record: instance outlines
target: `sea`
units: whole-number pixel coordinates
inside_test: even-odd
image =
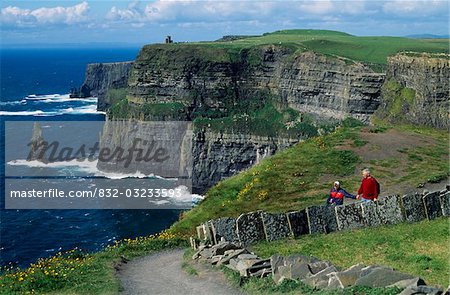
[[[0,265],[11,265],[25,267],[42,257],[49,257],[60,251],[70,250],[76,248],[91,252],[100,250],[104,247],[118,240],[157,233],[167,228],[180,217],[181,210],[169,209],[127,210],[105,210],[81,209],[75,210],[61,209],[57,210],[33,209],[25,210],[5,209],[5,164],[5,126],[7,121],[105,121],[105,114],[96,110],[97,98],[70,99],[68,94],[71,88],[82,85],[87,63],[114,62],[134,60],[140,50],[136,48],[40,48],[0,49],[1,64],[0,121],[1,138],[0,147],[1,152],[0,213]],[[25,175],[37,167],[24,165],[22,168]],[[59,167],[51,169],[62,169],[66,172],[72,167]],[[110,177],[119,178],[128,176],[118,174]]]

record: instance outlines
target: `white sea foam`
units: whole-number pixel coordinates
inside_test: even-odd
[[[6,164],[13,166],[25,166],[37,168],[52,168],[59,169],[70,167],[74,168],[80,172],[91,175],[111,179],[116,179],[137,178],[141,179],[148,178],[154,178],[170,180],[170,178],[166,178],[153,174],[145,174],[138,171],[135,173],[123,173],[113,172],[115,173],[100,171],[97,167],[97,160],[93,161],[77,161],[77,160],[57,162],[45,163],[38,161],[14,160],[9,162]],[[184,204],[195,205],[205,197],[197,194],[192,194],[186,186],[182,185],[175,188],[178,192],[174,196],[170,198],[170,203],[179,204]],[[166,200],[157,201],[156,205],[161,205],[169,203],[166,198]]]
[[[18,160],[13,160],[6,163],[11,166],[24,166],[36,168],[56,168],[75,167],[86,172],[92,172],[96,170],[97,161],[79,161],[75,160],[67,161],[53,162],[45,163],[40,161],[34,160],[35,161],[30,161],[23,159]]]
[[[52,103],[71,102],[77,101],[88,102],[97,102],[97,98],[95,97],[79,98],[70,98],[70,94],[53,94],[51,95],[30,95],[25,98],[25,100],[33,101],[37,101],[45,103]]]
[[[59,110],[43,111],[44,110],[22,111],[0,111],[0,116],[44,116],[73,115],[96,114],[106,114],[102,111],[97,111],[97,97],[81,98],[70,98],[68,94],[61,95],[59,94],[54,94],[52,95],[30,95],[25,98],[25,100],[17,101],[17,105],[18,104],[25,104],[29,101],[36,101],[46,103],[52,103],[75,102],[89,102],[92,104],[81,106],[75,107],[71,107]],[[1,102],[4,104],[10,103],[15,104],[16,102]]]
[[[37,110],[33,111],[0,111],[0,116],[46,116],[44,115],[51,113],[55,113],[53,112],[45,112],[40,110]]]
[[[78,114],[105,114],[105,112],[101,111],[97,111],[97,106],[96,104],[92,104],[92,105],[83,106],[79,107],[63,109],[59,114],[73,114],[71,115]]]
[[[71,167],[75,170],[85,175],[87,174],[100,177],[104,177],[110,179],[141,178],[139,179],[148,178],[156,178],[165,179],[161,177],[153,174],[145,174],[138,171],[134,173],[129,173],[107,172],[99,170],[97,167],[98,160],[90,161],[79,161],[75,159],[70,161],[62,161],[45,163],[38,160],[30,161],[23,159],[18,160],[13,160],[6,163],[11,166],[25,166],[35,168],[54,168],[54,169]]]
[[[176,189],[180,191],[180,194],[175,194],[175,195],[172,199],[173,202],[178,203],[191,203],[195,200],[202,200],[204,197],[200,195],[196,194],[192,194],[186,186],[182,185],[181,185],[176,188]]]
[[[1,100],[0,105],[15,105],[26,104],[26,99],[23,99],[19,101],[15,100],[16,101],[2,101]]]
[[[157,205],[162,205],[171,203],[167,200],[150,200],[148,201]]]

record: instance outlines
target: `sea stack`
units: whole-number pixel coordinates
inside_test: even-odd
[[[35,122],[33,126],[33,131],[31,140],[29,144],[30,148],[30,152],[27,159],[29,161],[35,161],[46,162],[48,161],[44,158],[45,150],[47,144],[44,139],[42,135],[42,130],[41,126],[39,122]]]

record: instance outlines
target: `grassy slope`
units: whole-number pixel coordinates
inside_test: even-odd
[[[205,199],[200,205],[184,214],[182,219],[171,227],[174,232],[186,234],[194,232],[195,226],[207,220],[225,216],[237,216],[242,213],[261,209],[274,212],[281,212],[301,209],[310,205],[323,203],[334,180],[338,179],[349,192],[356,192],[360,182],[360,168],[370,167],[381,184],[383,194],[403,193],[415,189],[420,183],[438,181],[447,177],[449,169],[448,158],[448,146],[449,136],[447,132],[424,128],[398,127],[342,127],[330,134],[305,141],[262,161],[258,165],[220,182],[208,191]]]
[[[375,36],[363,37],[353,36],[342,32],[319,30],[286,30],[271,33],[256,37],[250,37],[232,41],[222,42],[210,42],[192,43],[211,46],[219,48],[239,49],[268,44],[280,44],[301,51],[307,51],[311,50],[320,53],[333,56],[337,56],[360,62],[382,65],[386,64],[386,60],[387,56],[393,55],[401,51],[406,51],[427,52],[434,53],[449,52],[448,39],[441,39],[437,40],[431,39],[415,39],[400,37]]]
[[[163,233],[157,236],[142,237],[134,239],[126,239],[106,248],[100,252],[89,254],[74,250],[44,259],[40,259],[29,267],[25,269],[6,268],[0,270],[0,294],[112,294],[118,294],[120,290],[120,284],[116,275],[115,266],[121,262],[122,257],[129,259],[150,254],[157,251],[180,247],[187,247],[187,240],[177,238],[171,234]]]
[[[192,233],[195,226],[204,221],[222,216],[237,216],[241,213],[260,209],[277,212],[300,209],[310,205],[323,203],[333,180],[339,179],[349,191],[355,192],[360,182],[359,170],[363,167],[370,167],[382,186],[384,195],[416,190],[419,184],[439,181],[448,177],[449,166],[448,159],[448,148],[449,134],[444,131],[408,126],[381,126],[377,127],[341,127],[331,134],[308,140],[264,160],[259,164],[235,176],[221,182],[207,192],[207,198],[197,207],[185,213],[184,218],[172,226],[171,230],[183,234]],[[337,265],[345,268],[357,263],[388,265],[407,273],[421,276],[430,284],[448,285],[449,267],[449,250],[448,246],[449,226],[447,217],[430,222],[426,221],[415,224],[402,224],[393,226],[319,235],[306,236],[296,240],[286,240],[269,243],[263,242],[253,247],[257,254],[267,257],[275,253],[286,255],[296,253],[307,254],[330,260]],[[273,288],[273,292],[282,292],[268,281],[249,282],[244,288],[251,293],[256,293]],[[293,288],[294,293],[305,286],[295,284],[286,288]],[[308,289],[302,293],[309,294]]]
[[[299,253],[315,256],[321,259],[328,260],[341,267],[346,268],[358,263],[387,265],[408,273],[422,277],[429,284],[437,284],[447,288],[449,284],[449,264],[450,250],[448,242],[449,233],[449,218],[442,218],[431,222],[427,221],[413,224],[403,224],[385,227],[333,233],[326,235],[309,235],[296,240],[285,240],[268,243],[264,242],[254,246],[252,250],[262,257],[269,257],[273,254],[289,255]]]

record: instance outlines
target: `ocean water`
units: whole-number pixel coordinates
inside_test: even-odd
[[[140,48],[128,48],[126,49],[1,49],[0,131],[2,135],[0,139],[1,160],[0,205],[0,265],[11,263],[24,267],[41,257],[47,257],[59,251],[69,250],[76,247],[89,251],[96,251],[119,239],[156,233],[170,226],[179,216],[180,210],[10,210],[4,209],[5,194],[4,190],[5,164],[4,150],[5,146],[5,121],[104,121],[104,114],[96,111],[96,98],[70,99],[68,93],[71,88],[80,86],[84,78],[86,63],[122,61],[134,60]],[[22,169],[25,175],[37,167],[24,165]],[[57,167],[51,169],[62,169],[66,171],[72,167]]]

